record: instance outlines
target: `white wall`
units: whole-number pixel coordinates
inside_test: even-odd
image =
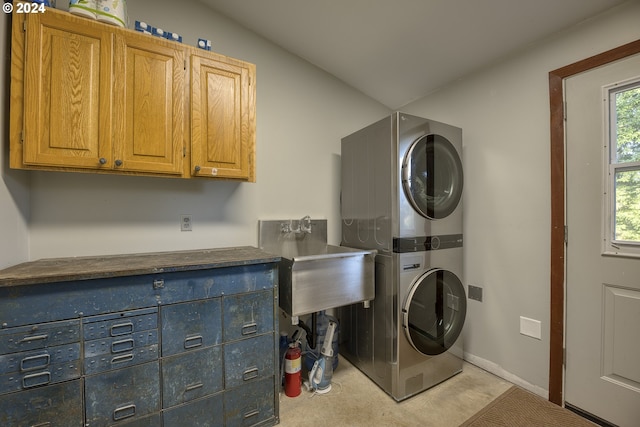
[[[9,170],[9,147],[8,142],[9,122],[8,115],[10,99],[6,96],[8,92],[10,71],[10,15],[0,14],[0,57],[2,61],[0,67],[0,216],[0,269],[26,260],[28,256],[28,237],[27,224],[29,213],[29,181],[27,172]]]
[[[50,257],[141,252],[249,245],[257,245],[257,219],[300,218],[306,215],[328,219],[330,242],[340,243],[339,173],[341,137],[389,113],[388,109],[300,59],[289,54],[217,14],[207,7],[194,1],[140,0],[127,3],[131,22],[137,19],[183,35],[185,43],[195,45],[198,37],[211,39],[216,52],[252,62],[257,65],[257,184],[247,183],[48,172],[30,172],[31,186],[29,191],[22,191],[30,197],[29,260]],[[180,214],[192,214],[193,232],[181,232],[179,225]],[[18,240],[23,245],[26,236],[22,234],[0,243],[2,250],[9,251]],[[3,209],[10,202],[0,199]]]
[[[488,369],[515,375],[539,392],[548,390],[550,282],[550,115],[548,95],[548,73],[552,70],[640,38],[640,2],[632,1],[518,54],[499,64],[468,77],[405,107],[404,111],[457,125],[463,129],[465,180],[464,208],[465,216],[465,283],[483,287],[484,302],[469,301],[464,337],[465,350],[473,361],[486,365]],[[519,319],[520,315],[542,321],[542,341],[519,335]]]

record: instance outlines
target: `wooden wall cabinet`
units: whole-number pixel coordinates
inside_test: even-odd
[[[12,15],[12,44],[10,142],[10,164],[11,168],[187,177],[224,178],[255,182],[255,65],[192,47],[71,15],[54,9],[46,9],[45,13]]]

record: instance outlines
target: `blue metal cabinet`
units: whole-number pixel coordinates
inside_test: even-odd
[[[225,296],[224,301],[224,341],[226,342],[258,335],[266,333],[274,330],[273,319],[274,305],[273,290],[248,293],[232,296]]]
[[[84,373],[88,375],[114,369],[122,368],[158,359],[158,308],[147,309],[89,317],[83,320],[84,354]]]
[[[163,399],[163,407],[168,408],[219,392],[223,389],[223,379],[222,346],[215,346],[162,359]]]
[[[162,355],[167,356],[208,346],[217,345],[222,342],[221,301],[220,297],[203,300],[169,305],[161,307],[162,331]]]
[[[4,427],[22,426],[39,426],[80,427],[84,426],[83,418],[82,385],[81,379],[71,381],[0,396],[0,425]]]
[[[261,424],[274,417],[274,411],[273,400],[278,396],[274,396],[273,379],[265,379],[260,381],[230,390],[225,392],[224,402],[225,408],[225,424],[227,427],[246,426],[252,426]]]
[[[238,425],[272,425],[278,423],[278,368],[274,362],[277,349],[277,259],[254,248],[243,248],[104,257],[36,261],[0,271],[0,427],[18,427],[36,425],[75,426],[164,427]],[[50,270],[60,265],[60,273]]]
[[[86,423],[92,427],[108,426],[147,416],[160,410],[160,378],[158,361],[85,377]]]
[[[223,393],[215,395],[172,408],[163,412],[163,427],[219,427],[224,426]]]

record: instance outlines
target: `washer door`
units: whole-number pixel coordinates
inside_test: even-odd
[[[443,136],[434,134],[419,137],[410,147],[404,159],[402,167],[402,182],[405,193],[411,204],[419,214],[429,219],[439,219],[447,217],[455,210],[462,196],[463,180],[463,173],[461,160],[453,144]]]
[[[433,269],[426,272],[415,280],[411,288],[403,308],[403,326],[407,338],[411,344],[417,351],[426,355],[438,355],[448,350],[456,341],[462,330],[466,315],[466,297],[463,285],[455,274],[447,270],[441,269]]]

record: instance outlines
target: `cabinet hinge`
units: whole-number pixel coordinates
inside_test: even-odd
[[[562,103],[563,113],[563,120],[566,121],[567,119],[567,103],[565,102]]]
[[[566,366],[566,348],[563,348],[562,361],[563,366],[567,367]]]
[[[24,141],[24,131],[23,129],[20,133],[20,142],[23,143]]]
[[[183,65],[185,71],[187,68],[187,63],[186,58],[184,61],[183,59]]]
[[[565,225],[564,228],[564,243],[567,244],[568,242],[568,226]]]
[[[186,147],[183,147],[183,157],[186,157]]]

